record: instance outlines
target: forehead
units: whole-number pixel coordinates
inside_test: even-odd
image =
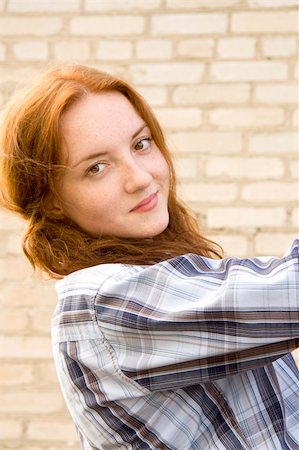
[[[62,116],[60,122],[60,131],[62,139],[61,151],[61,155],[63,162],[69,161],[70,165],[73,161],[77,161],[80,157],[86,153],[97,151],[102,152],[106,152],[113,148],[119,143],[129,140],[143,122],[128,99],[122,94],[117,91],[107,91],[97,94],[88,93],[73,104],[70,107]]]
[[[98,94],[88,93],[77,101],[62,115],[60,123],[62,135],[65,135],[75,131],[80,132],[84,132],[84,130],[90,130],[95,127],[103,132],[108,129],[126,127],[132,122],[138,121],[139,116],[130,102],[124,95],[117,91],[106,91]]]

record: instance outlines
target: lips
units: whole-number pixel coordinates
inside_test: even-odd
[[[149,196],[135,206],[130,212],[146,212],[151,210],[155,208],[158,202],[158,194],[157,192]]]

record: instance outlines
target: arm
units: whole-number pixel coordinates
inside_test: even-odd
[[[211,260],[194,255],[183,256],[149,267],[130,267],[104,282],[98,292],[95,301],[96,318],[103,334],[113,349],[121,369],[126,376],[149,390],[172,389],[212,380],[267,364],[299,346],[299,297],[298,244],[295,243],[289,253],[283,258],[261,258],[249,259],[227,258],[219,261]]]
[[[138,416],[148,418],[152,411],[149,399],[149,411],[147,400],[154,396],[155,401],[168,402],[167,389],[171,398],[174,394],[171,390],[198,384],[264,365],[299,346],[298,265],[298,246],[294,245],[292,252],[281,259],[270,258],[266,259],[246,260],[230,258],[220,261],[213,261],[193,255],[177,258],[149,267],[125,267],[120,265],[98,266],[74,273],[58,283],[59,302],[53,318],[52,336],[54,357],[60,383],[66,402],[86,449],[97,449],[105,446],[111,449],[119,449],[125,435],[125,442],[139,442],[134,430],[139,428],[139,421],[131,429],[131,406]],[[157,436],[148,430],[147,438],[154,441]],[[151,448],[159,448],[154,444]]]

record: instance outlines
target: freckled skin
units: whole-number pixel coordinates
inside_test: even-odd
[[[63,139],[62,156],[67,169],[58,183],[58,188],[62,201],[63,212],[88,233],[94,236],[105,235],[128,238],[146,238],[160,234],[167,227],[169,220],[168,210],[169,172],[166,161],[151,137],[150,131],[126,97],[114,90],[97,94],[89,94],[74,104],[61,118],[61,131]],[[147,205],[136,209],[137,204],[148,199]]]

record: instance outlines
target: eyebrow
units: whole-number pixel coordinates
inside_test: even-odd
[[[81,160],[80,160],[73,165],[72,168],[74,168],[81,164],[83,162],[90,161],[88,160],[96,159],[100,157],[102,157],[108,153],[106,152],[102,152],[98,153],[92,154]],[[132,140],[145,128],[149,126],[145,123],[143,123],[132,136],[131,140]]]

